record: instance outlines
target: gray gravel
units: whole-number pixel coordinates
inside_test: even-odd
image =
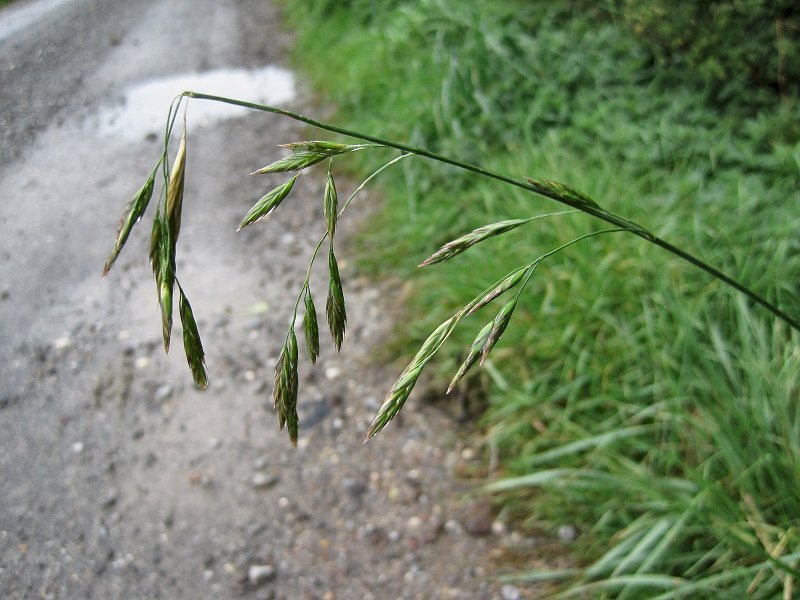
[[[66,0],[35,24],[0,41],[0,340],[0,587],[2,598],[524,598],[491,578],[492,559],[510,539],[484,503],[466,500],[469,484],[454,476],[465,457],[477,456],[460,441],[456,423],[447,412],[412,399],[399,419],[369,445],[361,443],[370,419],[398,369],[374,363],[374,349],[392,324],[382,288],[358,275],[343,253],[340,264],[351,323],[341,356],[323,343],[321,365],[300,368],[301,441],[295,450],[279,430],[270,405],[272,369],[310,249],[320,232],[321,176],[302,176],[292,197],[271,220],[235,234],[237,221],[273,181],[245,176],[277,155],[276,145],[303,136],[295,124],[255,114],[212,124],[190,122],[187,185],[178,267],[206,343],[211,385],[205,393],[194,391],[179,343],[168,359],[162,352],[155,294],[147,264],[147,226],[135,233],[108,279],[98,277],[124,204],[149,171],[160,150],[154,135],[132,140],[97,136],[90,124],[102,106],[117,103],[126,85],[158,76],[217,68],[282,64],[289,38],[279,30],[277,10],[262,0]],[[319,310],[324,304],[325,280],[319,272],[312,280]]]

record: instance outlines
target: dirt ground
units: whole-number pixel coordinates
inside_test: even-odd
[[[300,446],[292,449],[271,408],[272,371],[311,249],[321,232],[322,169],[301,177],[293,195],[270,220],[236,234],[235,227],[255,199],[283,179],[254,179],[246,174],[279,155],[276,145],[306,136],[299,126],[279,118],[245,113],[223,121],[193,122],[190,105],[185,211],[178,255],[178,274],[193,305],[206,348],[211,384],[206,392],[195,391],[183,356],[178,327],[170,358],[163,355],[155,290],[147,263],[148,219],[135,232],[109,278],[99,279],[122,209],[157,160],[161,141],[155,131],[136,137],[98,133],[96,116],[119,100],[127,85],[161,76],[228,67],[283,65],[290,38],[280,29],[277,9],[261,0],[143,0],[112,2],[65,0],[43,18],[0,41],[0,121],[3,125],[0,219],[0,590],[1,598],[504,598],[531,597],[524,589],[497,581],[494,558],[528,543],[492,513],[486,500],[467,494],[479,480],[460,479],[462,473],[486,471],[481,452],[464,444],[463,432],[448,407],[413,396],[400,417],[367,446],[362,437],[399,368],[374,360],[391,327],[391,284],[366,281],[339,251],[350,325],[341,355],[324,341],[321,361],[313,368],[300,361]],[[325,310],[324,271],[312,278],[318,310]],[[292,109],[316,111],[299,81]],[[377,200],[367,194],[361,206]]]

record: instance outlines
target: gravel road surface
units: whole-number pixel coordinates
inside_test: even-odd
[[[278,9],[263,0],[42,0],[15,3],[0,12],[0,467],[0,598],[126,598],[521,598],[525,592],[491,578],[493,560],[524,541],[493,516],[486,502],[465,495],[475,482],[457,476],[486,470],[479,451],[464,446],[452,414],[443,406],[412,398],[400,419],[369,444],[362,445],[363,433],[399,367],[374,364],[375,348],[391,326],[381,286],[358,276],[344,253],[340,259],[350,324],[341,356],[324,343],[320,364],[300,370],[300,445],[292,449],[270,408],[272,371],[311,248],[321,232],[322,170],[301,177],[291,198],[271,220],[236,234],[235,226],[254,201],[281,180],[246,176],[280,154],[277,144],[302,139],[303,131],[290,121],[241,111],[219,115],[192,104],[189,108],[187,187],[177,269],[199,322],[207,352],[211,384],[205,393],[194,390],[179,342],[167,358],[162,351],[155,290],[147,263],[148,225],[136,230],[109,277],[99,278],[122,208],[158,160],[167,101],[159,101],[153,126],[148,95],[194,73],[199,82],[281,102],[295,110],[314,112],[301,84],[283,69],[289,38],[281,29]],[[324,306],[325,282],[314,276],[318,310]]]

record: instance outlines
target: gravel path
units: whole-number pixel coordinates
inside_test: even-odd
[[[262,0],[64,0],[18,31],[0,38],[0,198],[0,589],[2,598],[507,598],[522,598],[521,591],[488,578],[493,558],[522,541],[493,518],[488,506],[465,495],[471,483],[455,475],[482,468],[478,455],[459,440],[459,427],[447,411],[412,398],[401,417],[369,445],[362,445],[363,434],[398,368],[375,365],[375,348],[391,326],[382,290],[340,259],[351,324],[341,356],[324,343],[320,364],[300,370],[300,445],[294,450],[277,426],[270,399],[272,370],[309,254],[323,227],[320,216],[322,171],[301,178],[292,197],[271,220],[235,234],[235,226],[254,200],[279,180],[250,178],[245,175],[278,155],[276,145],[302,136],[295,124],[272,117],[247,114],[219,121],[190,106],[187,190],[177,269],[198,318],[207,351],[211,385],[205,393],[194,391],[179,343],[169,358],[163,356],[154,286],[147,265],[147,227],[136,231],[108,279],[98,277],[125,201],[139,186],[160,152],[157,133],[99,129],[106,111],[120,106],[125,88],[162,76],[283,63],[288,37],[279,30],[277,9]],[[312,281],[319,311],[324,303],[325,281],[317,273]],[[38,4],[23,2],[0,11],[0,24],[10,11]],[[306,102],[294,99],[287,105],[302,111]]]

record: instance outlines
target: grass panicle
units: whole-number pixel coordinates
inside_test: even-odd
[[[264,195],[250,210],[245,216],[239,225],[237,231],[267,216],[280,205],[280,203],[289,195],[298,176],[296,175],[287,181]]]
[[[344,338],[347,321],[346,309],[342,283],[341,282],[337,260],[334,251],[332,242],[329,246],[328,258],[329,278],[328,294],[326,305],[326,314],[329,325],[330,332],[337,352],[340,351]]]
[[[311,292],[310,286],[305,285],[304,306],[305,311],[303,321],[305,341],[308,354],[312,364],[316,363],[320,350],[320,344],[318,323],[316,311]]]
[[[179,313],[182,325],[184,349],[189,366],[192,373],[194,382],[197,387],[201,389],[206,389],[208,385],[208,380],[205,363],[205,355],[198,329],[191,306],[180,284],[178,284],[179,298]]]

